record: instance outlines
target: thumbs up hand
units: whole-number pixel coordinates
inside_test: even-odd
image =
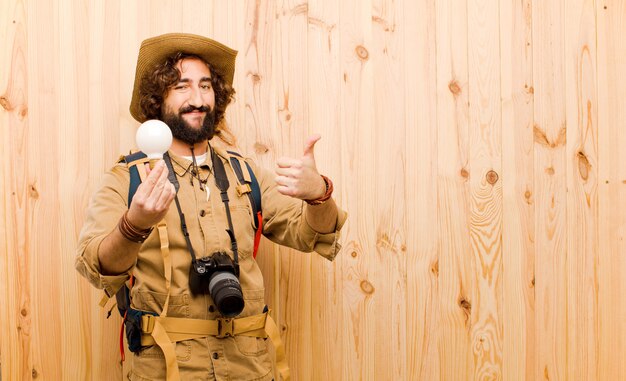
[[[312,200],[320,198],[325,194],[326,188],[325,182],[317,170],[314,155],[314,145],[322,138],[318,133],[309,137],[306,142],[304,148],[303,156],[298,159],[281,157],[277,161],[276,175],[277,190],[282,194],[303,200]]]

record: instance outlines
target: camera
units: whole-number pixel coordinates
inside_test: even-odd
[[[218,310],[224,317],[234,317],[240,314],[244,307],[244,299],[240,283],[238,278],[239,272],[239,266],[233,262],[229,255],[223,252],[215,252],[209,256],[198,259],[191,264],[189,280],[191,293],[195,295],[204,294],[210,294],[215,303]]]

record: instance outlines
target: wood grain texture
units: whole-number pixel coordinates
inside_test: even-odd
[[[533,108],[533,94],[532,1],[500,2],[500,23],[502,123],[502,158],[503,226],[502,230],[503,312],[503,341],[502,378],[506,380],[534,380],[534,364],[536,360],[535,343],[535,322],[534,267],[535,263],[534,236],[534,203]]]
[[[566,378],[567,357],[567,331],[566,268],[567,244],[566,145],[567,129],[565,111],[564,15],[565,1],[554,1],[552,2],[533,2],[533,18],[532,27],[534,99],[534,128],[535,236],[535,287],[536,317],[535,343],[537,353],[534,380],[562,380]]]
[[[1,126],[3,147],[2,152],[2,205],[3,217],[1,226],[2,236],[2,248],[0,260],[0,296],[4,302],[0,312],[0,354],[1,378],[6,380],[15,379],[28,379],[31,375],[32,359],[30,355],[32,343],[31,284],[29,262],[29,215],[31,211],[31,199],[25,174],[28,166],[29,113],[28,62],[29,58],[27,10],[22,2],[18,1],[2,2],[1,24],[0,35],[4,43],[2,53],[2,68],[0,76]]]
[[[500,95],[500,79],[499,6],[498,1],[469,0],[468,5],[468,19],[469,125],[470,153],[469,157],[470,189],[470,235],[475,283],[471,298],[474,307],[471,317],[472,328],[470,333],[474,365],[474,379],[479,380],[487,379],[496,380],[502,379],[502,351],[503,331],[502,308],[502,184],[502,146]]]
[[[451,380],[469,379],[473,373],[474,366],[470,337],[474,276],[472,272],[470,239],[469,170],[469,106],[467,18],[467,1],[450,1],[436,1],[436,7],[437,137],[437,165],[438,261],[432,264],[432,271],[437,277],[437,289],[438,293],[435,331],[438,347],[440,380]]]
[[[341,161],[343,165],[342,181],[344,186],[341,192],[343,203],[351,212],[350,219],[342,231],[344,247],[342,290],[344,306],[340,317],[343,327],[341,351],[343,362],[341,380],[351,379],[370,380],[375,379],[374,364],[375,317],[381,313],[373,309],[373,300],[376,290],[372,283],[371,275],[373,258],[375,251],[374,210],[371,206],[374,198],[375,177],[372,170],[375,160],[373,136],[374,130],[374,116],[373,69],[370,57],[372,46],[372,5],[370,1],[365,2],[352,0],[340,2],[340,65],[342,74],[340,91],[341,127]]]
[[[243,69],[239,73],[241,80],[237,89],[237,99],[236,103],[243,112],[243,119],[241,125],[231,122],[232,128],[238,136],[239,146],[255,158],[260,165],[271,168],[276,158],[276,152],[273,138],[276,125],[277,114],[275,110],[276,99],[274,95],[275,86],[273,82],[273,42],[271,37],[273,32],[273,25],[271,21],[275,16],[275,8],[271,3],[251,2],[245,2],[245,29],[244,43],[239,50],[238,62],[242,63]],[[277,247],[272,247],[268,240],[263,239],[257,259],[263,273],[270,275],[265,277],[266,294],[266,300],[273,312],[273,316],[277,324],[281,324],[281,309],[278,283],[280,279],[280,256]]]
[[[62,350],[51,351],[50,348],[56,348],[62,341],[63,330],[71,327],[60,324],[62,307],[61,294],[65,291],[61,283],[63,271],[61,264],[60,228],[59,185],[58,176],[61,169],[59,148],[62,118],[60,81],[62,58],[58,53],[62,46],[61,23],[58,5],[53,3],[36,4],[28,2],[28,34],[29,38],[28,61],[28,94],[38,94],[28,101],[28,119],[29,125],[25,155],[26,162],[24,176],[29,193],[28,232],[25,237],[27,245],[25,252],[28,256],[28,272],[31,283],[31,297],[33,302],[28,313],[32,319],[31,332],[32,345],[30,354],[32,361],[32,375],[49,379],[61,379],[63,375],[62,362]],[[39,165],[40,158],[47,158],[46,165]]]
[[[404,1],[398,17],[398,31],[402,36],[403,48],[399,55],[405,80],[402,86],[404,98],[404,174],[405,178],[404,187],[405,216],[402,228],[406,239],[406,282],[406,367],[405,380],[439,380],[440,359],[438,355],[438,273],[439,269],[438,246],[438,230],[437,181],[433,181],[437,176],[438,137],[437,132],[437,97],[433,96],[437,91],[436,20],[436,1],[426,0],[422,1]]]
[[[374,290],[372,304],[375,314],[373,337],[374,353],[374,379],[406,379],[406,326],[406,234],[404,222],[406,218],[405,189],[406,157],[406,129],[396,127],[404,125],[404,94],[401,90],[404,76],[403,53],[405,52],[403,34],[404,24],[402,16],[404,12],[403,2],[381,0],[372,2],[371,28],[372,38],[369,54],[373,71],[373,90],[376,97],[373,103],[373,125],[370,135],[373,139],[368,147],[375,160],[371,169],[375,177],[375,182],[368,197],[374,210],[373,230],[369,233],[375,240],[372,255],[372,269],[369,282]],[[386,333],[380,335],[374,332]]]
[[[277,118],[274,133],[274,142],[277,156],[299,158],[303,155],[304,144],[309,128],[309,112],[307,99],[308,89],[307,73],[308,69],[308,0],[283,0],[276,2],[275,14],[276,26],[275,42],[273,52],[275,59],[272,69],[276,83],[275,93]],[[305,253],[294,254],[291,250],[281,248],[280,264],[281,276],[279,283],[281,309],[281,321],[284,327],[285,343],[292,374],[295,379],[304,379],[313,372],[312,354],[311,289],[317,282],[311,271],[311,254]]]
[[[567,358],[567,372],[565,378],[569,380],[583,380],[598,379],[598,280],[597,276],[598,258],[598,127],[596,20],[596,10],[593,1],[568,1],[565,14],[565,26],[566,34],[565,49],[566,65],[565,69],[567,137],[566,159],[567,165]]]
[[[267,302],[281,327],[293,380],[626,380],[626,279],[626,162],[624,121],[626,117],[626,0],[530,1],[464,0],[275,1],[232,0],[53,1],[7,0],[0,2],[0,132],[2,143],[0,226],[0,367],[2,380],[122,380],[128,371],[128,362],[120,365],[117,345],[120,319],[96,306],[101,295],[73,270],[75,247],[88,199],[118,156],[133,147],[137,124],[128,112],[139,45],[143,39],[165,32],[189,32],[213,37],[239,51],[234,82],[237,94],[225,117],[242,152],[270,170],[279,156],[300,157],[306,136],[321,133],[315,152],[319,169],[334,180],[337,201],[350,215],[341,237],[343,249],[334,262],[264,242],[257,260],[265,277]]]
[[[318,133],[323,137],[316,145],[315,153],[316,163],[319,171],[333,179],[336,189],[343,189],[343,166],[338,156],[342,146],[340,116],[340,88],[341,84],[339,30],[339,4],[334,2],[321,2],[313,1],[308,3],[307,57],[308,85],[307,97],[308,107],[308,134]],[[314,255],[311,262],[311,272],[314,277],[312,282],[311,297],[312,362],[313,366],[312,373],[299,379],[309,378],[320,380],[328,380],[341,379],[342,363],[341,340],[344,330],[340,318],[343,307],[343,282],[342,275],[344,256],[332,262]],[[341,194],[336,194],[336,201],[342,202]]]
[[[626,153],[622,147],[626,146],[626,132],[622,126],[626,116],[626,44],[622,36],[626,31],[626,1],[596,1],[598,62],[596,66],[598,94],[598,152],[598,260],[597,269],[598,291],[598,328],[597,357],[598,379],[626,379],[626,364],[623,360],[626,348],[626,306],[623,302],[626,290],[626,231]]]

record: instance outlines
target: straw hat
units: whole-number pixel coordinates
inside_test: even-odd
[[[226,82],[232,85],[235,68],[235,59],[238,52],[214,40],[198,35],[182,33],[171,33],[150,38],[143,41],[140,48],[137,63],[133,92],[130,107],[130,114],[138,121],[143,123],[146,119],[142,115],[139,99],[139,90],[142,77],[157,64],[164,62],[166,58],[178,52],[182,52],[196,55],[202,58],[223,75]]]

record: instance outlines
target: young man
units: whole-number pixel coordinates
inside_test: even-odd
[[[227,130],[223,126],[224,113],[234,93],[232,88],[236,51],[208,38],[187,34],[168,34],[144,40],[140,48],[130,112],[138,122],[159,118],[170,127],[173,137],[172,149],[150,170],[143,160],[133,163],[120,162],[106,173],[102,185],[92,198],[80,237],[76,263],[76,270],[111,297],[126,285],[130,288],[130,307],[126,315],[126,330],[134,352],[129,379],[134,380],[180,379],[225,380],[271,380],[273,375],[266,345],[267,331],[274,341],[279,341],[265,304],[263,279],[255,258],[255,228],[274,242],[307,252],[315,251],[332,261],[339,251],[338,234],[346,219],[346,213],[338,208],[332,198],[332,181],[318,173],[314,157],[314,146],[320,136],[309,137],[302,158],[280,158],[274,175],[241,158],[238,174],[232,159],[234,154],[210,144],[214,135],[229,141]],[[130,170],[134,165],[139,174],[144,174],[129,204]],[[258,181],[260,200],[250,196],[250,180],[254,176]],[[261,201],[262,221],[256,220],[253,203]],[[278,359],[279,370],[288,377],[284,364]],[[242,173],[247,182],[237,179]]]

